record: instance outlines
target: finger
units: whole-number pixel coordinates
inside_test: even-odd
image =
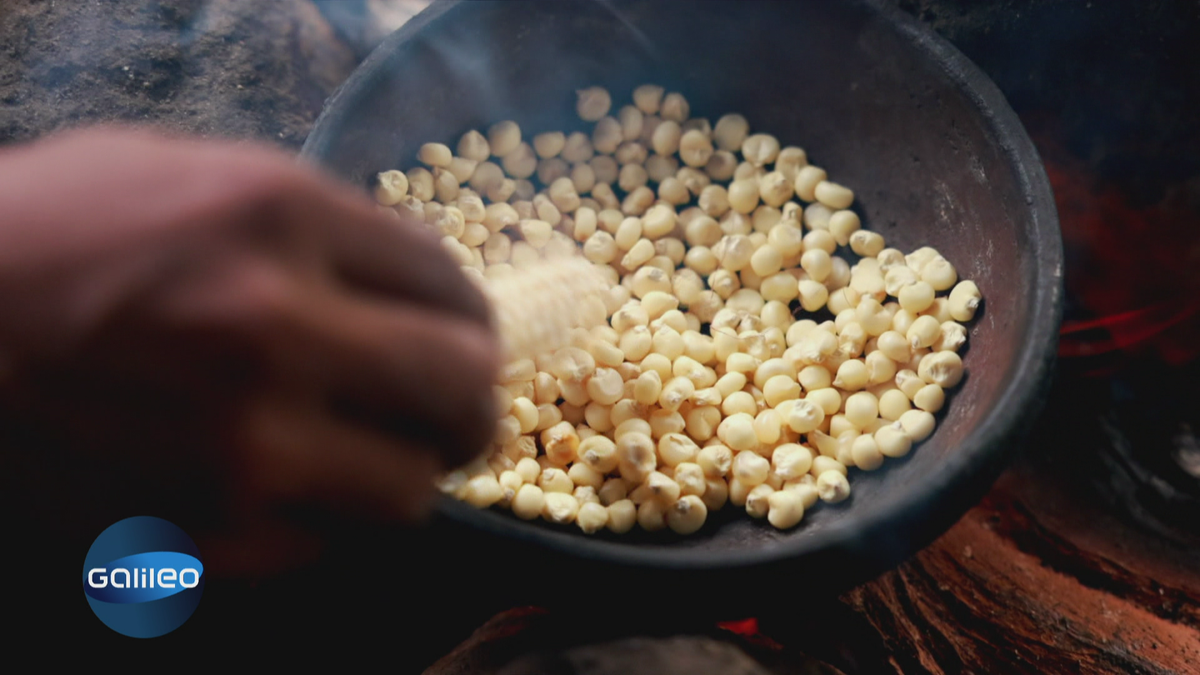
[[[302,219],[318,223],[334,267],[340,277],[355,287],[420,305],[436,311],[460,315],[485,325],[491,325],[490,309],[483,295],[460,270],[458,265],[442,247],[438,237],[410,222],[383,214],[368,199],[314,176],[304,176],[305,188],[297,193],[290,193],[278,205],[285,220]]]
[[[473,322],[439,315],[412,306],[380,303],[319,289],[298,306],[287,330],[292,349],[276,356],[283,359],[277,366],[282,377],[323,384],[338,402],[348,406],[343,412],[371,421],[381,430],[398,436],[412,435],[439,449],[449,465],[464,461],[480,453],[490,440],[495,422],[492,388],[499,365],[499,347],[493,335]]]
[[[460,314],[482,323],[490,321],[486,301],[441,246],[437,237],[412,224],[381,213],[366,195],[298,163],[277,150],[253,145],[168,137],[139,130],[105,128],[70,134],[54,140],[40,157],[48,165],[86,172],[98,195],[122,195],[131,180],[145,189],[139,208],[149,221],[174,222],[182,212],[192,214],[199,223],[218,219],[266,236],[272,247],[297,244],[295,240],[313,235],[336,272],[353,286],[443,312]],[[94,166],[79,167],[74,157],[103,158],[104,171],[97,173]],[[122,213],[118,203],[109,209],[104,201],[98,212]],[[74,158],[63,165],[59,154]]]
[[[316,404],[289,397],[251,407],[237,435],[234,465],[240,511],[247,512],[318,506],[336,514],[388,521],[414,522],[426,517],[436,495],[433,484],[440,467],[434,449],[384,436],[333,417]]]
[[[288,573],[317,562],[325,548],[325,542],[318,534],[307,531],[282,519],[272,519],[257,515],[248,517],[243,513],[242,517],[228,530],[212,533],[197,533],[195,540],[205,562],[206,574],[227,579],[253,579]]]

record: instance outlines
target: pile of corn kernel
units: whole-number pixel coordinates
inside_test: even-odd
[[[377,201],[436,229],[465,272],[485,288],[558,259],[585,257],[604,280],[584,297],[567,297],[569,284],[519,298],[493,297],[512,317],[507,332],[539,331],[530,303],[547,300],[546,312],[576,303],[572,322],[522,342],[527,350],[505,367],[495,391],[503,415],[490,454],[440,480],[439,489],[479,508],[502,507],[522,519],[575,525],[585,533],[667,529],[689,535],[728,503],[781,529],[795,527],[817,502],[838,503],[850,496],[850,469],[874,471],[931,435],[947,394],[964,377],[960,350],[981,298],[980,290],[932,247],[906,253],[887,247],[881,234],[862,229],[852,190],[835,182],[800,149],[751,130],[744,116],[730,113],[715,122],[691,117],[685,96],[645,84],[614,114],[610,93],[596,86],[577,92],[577,111],[593,132],[543,132],[528,138],[513,120],[464,134],[455,147],[429,142],[416,158],[425,166],[377,175]],[[839,255],[849,248],[858,263]]]

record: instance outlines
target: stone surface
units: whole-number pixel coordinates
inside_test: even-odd
[[[0,5],[0,143],[27,140],[64,128],[104,122],[152,123],[175,131],[222,137],[264,139],[292,149],[300,147],[327,96],[348,76],[357,63],[353,49],[344,44],[314,5],[307,0],[273,0],[267,3],[238,0],[141,0],[57,2],[42,0],[4,0]]]

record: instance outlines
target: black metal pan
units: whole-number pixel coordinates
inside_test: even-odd
[[[931,542],[984,494],[1017,447],[1039,408],[1053,367],[1061,309],[1062,249],[1053,199],[1041,162],[1021,123],[991,81],[949,44],[884,2],[671,2],[480,1],[440,0],[387,39],[328,102],[302,152],[330,172],[365,188],[376,171],[411,166],[418,146],[427,141],[454,142],[464,131],[515,118],[527,132],[585,128],[574,115],[574,91],[598,83],[624,100],[635,85],[650,81],[686,95],[696,117],[742,112],[753,126],[806,149],[811,160],[857,192],[863,223],[903,250],[934,245],[983,290],[985,307],[971,329],[965,363],[969,374],[939,416],[937,431],[907,458],[852,477],[853,496],[841,505],[816,507],[795,530],[783,532],[739,514],[719,514],[699,534],[680,539],[667,536],[587,536],[448,501],[439,508],[439,547],[451,561],[467,556],[494,581],[527,590],[531,602],[551,602],[579,582],[598,593],[654,593],[667,604],[705,595],[707,605],[731,612],[753,609],[753,601],[793,594],[835,592],[865,580]],[[759,587],[747,598],[738,582]]]

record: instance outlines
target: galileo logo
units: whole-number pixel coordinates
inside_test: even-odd
[[[163,519],[141,516],[120,521],[103,531],[88,551],[83,570],[83,586],[88,603],[98,618],[111,629],[127,636],[139,638],[157,637],[175,630],[190,618],[198,605],[204,586],[204,570],[195,544],[181,529]]]

